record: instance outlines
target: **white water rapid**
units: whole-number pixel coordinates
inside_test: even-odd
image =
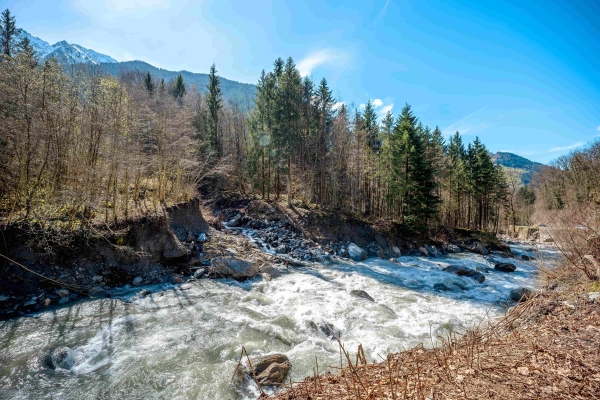
[[[536,262],[523,262],[493,254],[494,260],[514,263],[518,267],[515,273],[496,272],[492,260],[474,254],[463,253],[435,258],[402,256],[398,263],[372,258],[360,263],[346,262],[314,265],[310,267],[291,268],[290,272],[267,282],[260,277],[241,283],[228,279],[192,281],[179,286],[161,285],[145,287],[152,292],[145,296],[138,295],[140,288],[116,291],[111,298],[82,300],[26,317],[0,322],[0,399],[230,399],[255,398],[256,388],[236,389],[230,381],[243,345],[252,356],[276,352],[287,354],[292,364],[291,379],[297,381],[312,374],[316,355],[321,372],[328,366],[340,366],[338,344],[310,325],[328,323],[340,331],[344,346],[353,353],[359,344],[363,345],[369,361],[420,343],[431,345],[430,335],[479,323],[487,315],[493,317],[503,314],[510,289],[518,287],[533,287]],[[44,350],[53,346],[67,346],[73,349],[75,364],[71,370],[49,370],[40,362]],[[440,270],[447,265],[462,265],[470,268],[487,267],[485,283],[480,284],[468,277],[458,277]],[[439,292],[432,289],[435,283],[453,281],[465,286],[467,290]],[[376,302],[350,295],[350,290],[365,290]],[[543,248],[543,254],[553,256],[552,248]],[[512,246],[516,254],[525,250],[520,246]]]

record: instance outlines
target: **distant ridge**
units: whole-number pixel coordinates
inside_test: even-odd
[[[112,63],[104,63],[100,64],[100,68],[107,73],[118,77],[123,71],[139,71],[145,73],[149,72],[156,83],[163,79],[167,82],[175,80],[180,73],[187,85],[197,85],[200,90],[204,92],[208,81],[208,74],[185,71],[171,71],[155,67],[148,63],[143,61],[135,60],[137,61],[131,61]],[[256,86],[253,84],[243,83],[220,77],[221,90],[225,99],[231,103],[236,103],[244,110],[249,110],[252,106],[252,101],[256,92]]]
[[[532,161],[521,156],[508,152],[499,152],[490,154],[495,163],[503,166],[507,168],[519,170],[521,173],[521,179],[524,185],[528,185],[531,180],[532,174],[546,165]]]
[[[53,45],[22,30],[19,39],[28,38],[36,53],[43,61],[53,56],[61,63],[65,65],[80,64],[98,65],[104,72],[118,77],[123,71],[139,71],[143,73],[149,72],[157,83],[163,78],[166,82],[176,79],[177,75],[181,74],[187,85],[195,85],[204,92],[208,81],[208,74],[185,71],[171,71],[155,67],[143,61],[133,61],[119,62],[111,57],[63,40]],[[237,82],[220,77],[223,96],[229,103],[235,103],[243,110],[249,110],[252,106],[252,101],[256,92],[256,85]]]

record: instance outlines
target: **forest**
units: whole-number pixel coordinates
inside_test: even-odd
[[[256,85],[256,96],[249,112],[247,105],[224,101],[216,66],[211,67],[206,88],[188,84],[181,75],[167,82],[146,71],[123,70],[117,78],[91,65],[62,65],[54,59],[39,61],[28,40],[16,41],[18,29],[14,18],[7,9],[1,19],[0,99],[0,212],[4,223],[27,221],[73,229],[99,222],[108,223],[159,210],[164,206],[192,198],[206,174],[218,174],[231,184],[229,189],[298,207],[308,207],[358,215],[365,219],[393,221],[419,232],[438,226],[497,230],[517,222],[516,197],[519,187],[511,187],[501,167],[495,164],[484,144],[477,138],[471,143],[464,143],[459,132],[446,139],[438,127],[431,128],[422,124],[407,103],[396,116],[389,112],[380,119],[371,101],[357,107],[334,98],[325,78],[317,82],[310,77],[302,77],[291,58],[274,60],[272,71],[263,71]]]

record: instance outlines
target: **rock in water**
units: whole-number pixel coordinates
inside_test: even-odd
[[[74,364],[74,359],[72,350],[68,347],[60,346],[62,347],[51,348],[46,351],[44,355],[44,362],[47,367],[54,369],[60,368],[63,369],[68,370],[72,368]]]
[[[521,302],[526,301],[533,297],[533,293],[530,289],[526,288],[519,288],[511,290],[510,295],[510,299],[517,302]]]
[[[135,277],[132,282],[133,285],[136,286],[140,285],[142,283],[143,279],[142,277],[138,276],[139,277]]]
[[[456,245],[451,243],[445,243],[442,245],[442,249],[448,253],[459,253],[461,252],[460,248]]]
[[[487,255],[489,254],[489,250],[482,244],[479,242],[474,242],[471,246],[471,250],[476,253],[483,255]]]
[[[354,296],[363,298],[368,300],[372,302],[375,302],[375,300],[366,292],[362,290],[353,290],[349,293]]]
[[[535,257],[534,257],[527,255],[523,254],[525,255],[521,255],[520,259],[524,261],[530,261],[535,260]]]
[[[355,261],[359,261],[363,260],[367,258],[367,255],[364,249],[353,243],[350,243],[347,247],[348,254],[351,259]]]
[[[287,356],[283,354],[274,354],[256,358],[251,360],[252,366],[252,373],[258,383],[262,386],[279,386],[283,384],[288,373],[292,366]]]
[[[424,247],[419,247],[418,249],[419,253],[420,253],[424,256],[429,256],[429,254],[426,248]]]
[[[453,265],[447,267],[443,269],[443,271],[452,273],[458,276],[466,276],[471,278],[475,280],[480,283],[483,283],[485,279],[484,275],[472,269],[466,267]]]
[[[499,263],[495,265],[494,269],[498,271],[505,272],[513,272],[516,270],[516,266],[514,264],[506,263]]]
[[[238,280],[242,280],[249,279],[257,275],[260,271],[259,266],[254,263],[250,263],[246,261],[232,257],[217,257],[211,261],[211,272],[219,276],[228,277]]]

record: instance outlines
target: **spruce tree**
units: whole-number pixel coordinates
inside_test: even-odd
[[[2,49],[2,51],[5,55],[10,57],[13,45],[16,38],[22,31],[16,27],[16,21],[14,16],[12,16],[9,9],[4,10],[0,17],[0,46]]]
[[[186,92],[186,86],[183,78],[181,74],[179,74],[172,88],[172,94],[175,99],[181,104],[182,104],[183,98]]]
[[[219,157],[222,153],[222,144],[219,135],[218,125],[219,119],[219,114],[222,107],[223,100],[220,85],[220,80],[217,74],[216,65],[213,64],[210,69],[209,76],[209,81],[207,85],[207,92],[205,96],[206,102],[207,103],[212,145]]]
[[[144,85],[148,93],[152,94],[154,87],[155,86],[151,75],[148,71],[144,79]]]

